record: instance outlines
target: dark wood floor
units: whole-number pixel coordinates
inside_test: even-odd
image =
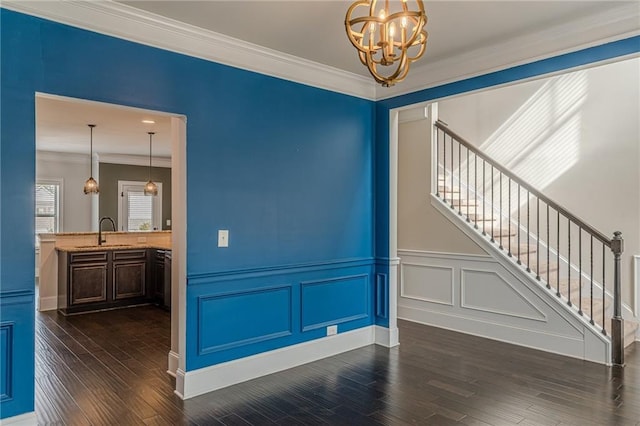
[[[370,346],[184,401],[173,395],[174,381],[165,373],[169,339],[170,319],[167,313],[153,306],[69,317],[51,313],[37,314],[36,369],[36,412],[40,424],[101,425],[134,425],[138,424],[257,425],[281,424],[292,425],[460,424],[469,425],[640,425],[640,346],[627,353],[628,366],[622,372],[599,365],[411,323],[400,322],[401,345],[391,350],[376,346]]]

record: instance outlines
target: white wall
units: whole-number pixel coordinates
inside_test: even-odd
[[[89,155],[66,154],[38,151],[36,157],[36,180],[43,179],[63,179],[63,193],[61,203],[62,219],[61,232],[79,232],[91,230],[91,202],[94,195],[85,195],[83,191],[84,184],[90,173]]]
[[[616,229],[622,231],[625,242],[625,253],[623,259],[623,298],[626,303],[633,305],[632,255],[640,254],[640,119],[640,59],[634,59],[551,78],[451,99],[439,102],[439,116],[451,128],[547,195],[605,234],[611,236]]]
[[[398,162],[398,250],[419,250],[439,252],[474,254],[487,254],[432,206],[430,200],[431,159],[430,136],[430,121],[426,119],[399,123]]]

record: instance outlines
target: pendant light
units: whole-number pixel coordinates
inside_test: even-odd
[[[158,192],[157,185],[151,180],[152,160],[152,138],[155,133],[153,132],[148,132],[149,136],[149,179],[144,188],[144,194],[146,195],[157,196]]]
[[[427,22],[427,17],[422,0],[405,0],[392,2],[388,0],[358,0],[350,6],[346,14],[345,23],[348,38],[357,50],[359,59],[368,69],[375,81],[386,87],[392,86],[406,77],[411,63],[419,59],[425,52],[428,34],[424,28]]]
[[[99,193],[99,189],[97,181],[93,177],[93,148],[92,150],[93,142],[92,143],[93,128],[97,126],[94,124],[87,124],[90,129],[90,176],[87,180],[84,185],[84,194],[95,194]]]

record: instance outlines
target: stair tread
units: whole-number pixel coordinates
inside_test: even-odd
[[[444,185],[440,184],[438,186],[438,191],[443,193],[446,192],[447,194],[452,192],[454,193],[458,193],[460,192],[460,188],[458,187],[452,187],[448,185]]]

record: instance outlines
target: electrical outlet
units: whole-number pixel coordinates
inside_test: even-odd
[[[338,332],[338,326],[336,325],[330,325],[332,326],[327,326],[327,336],[336,335]]]
[[[229,243],[229,231],[227,230],[219,230],[218,233],[218,247],[228,247]]]
[[[171,219],[167,219],[166,222],[166,226],[171,226]]]

